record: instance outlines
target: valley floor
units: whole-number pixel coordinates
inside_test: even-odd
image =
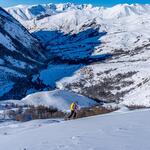
[[[120,110],[109,114],[97,116],[74,120],[69,121],[55,120],[37,120],[24,123],[15,123],[17,122],[9,123],[0,123],[0,150],[150,150],[150,141],[149,143],[150,136],[150,120],[149,118],[150,114],[150,110],[146,110],[139,110],[130,112],[125,110]]]

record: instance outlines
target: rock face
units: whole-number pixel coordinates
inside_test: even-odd
[[[97,7],[93,7],[89,5],[59,4],[47,4],[49,5],[19,6],[11,8],[7,8],[7,11],[13,15],[17,19],[36,37],[40,40],[45,48],[46,55],[57,65],[65,63],[70,65],[80,65],[75,69],[69,75],[63,71],[64,76],[60,78],[55,79],[57,88],[64,89],[68,89],[95,99],[110,102],[114,101],[119,102],[123,101],[127,104],[134,104],[145,105],[149,102],[150,92],[149,88],[150,80],[149,76],[150,76],[149,66],[150,62],[150,30],[149,32],[150,24],[150,5],[143,5],[135,4],[131,5],[125,4],[121,5],[117,5],[111,8]],[[46,70],[57,68],[56,65],[51,64]],[[45,83],[46,80],[41,72],[40,77]],[[60,75],[59,69],[55,72],[55,76]],[[49,72],[49,76],[53,76],[53,72],[49,71],[44,72]]]
[[[44,66],[44,63],[46,59],[44,52],[40,45],[38,40],[33,37],[23,26],[10,15],[5,11],[1,8],[0,9],[0,99],[17,98],[25,94],[25,90],[28,85],[27,82],[27,78],[33,74],[38,72],[38,70]]]

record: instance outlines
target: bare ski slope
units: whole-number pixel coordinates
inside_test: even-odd
[[[0,125],[0,149],[3,150],[64,150],[150,150],[150,141],[149,143],[150,135],[150,128],[149,126],[150,122],[149,118],[150,114],[150,110],[148,110],[130,112],[120,111],[116,113],[113,113],[106,115],[97,116],[75,120],[62,122],[58,123],[59,122],[53,122],[52,124],[50,120],[38,120],[20,124]],[[8,135],[4,135],[5,132]]]

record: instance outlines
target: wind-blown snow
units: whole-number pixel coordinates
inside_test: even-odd
[[[24,105],[25,104],[37,106],[41,105],[46,106],[53,106],[55,108],[59,108],[57,109],[65,111],[69,110],[71,102],[77,101],[79,106],[82,107],[88,107],[96,104],[96,102],[95,101],[91,99],[75,93],[69,91],[61,90],[55,90],[53,91],[37,92],[37,93],[26,96],[26,97],[19,101],[16,100],[4,101],[4,103],[7,102],[12,102],[20,105]]]
[[[118,112],[106,115],[90,117],[71,121],[59,122],[59,119],[56,123],[50,120],[40,120],[19,124],[13,123],[15,124],[1,124],[0,131],[0,141],[1,149],[12,150],[21,150],[25,149],[34,150],[78,150],[105,150],[103,149],[110,150],[150,150],[150,145],[149,141],[150,135],[149,126],[150,122],[149,119],[150,113],[149,109],[144,111],[124,112]]]

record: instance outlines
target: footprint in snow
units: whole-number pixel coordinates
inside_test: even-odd
[[[95,150],[95,148],[90,148],[87,150]]]
[[[81,140],[80,136],[72,136],[71,139],[74,145],[75,145],[79,144]]]
[[[57,150],[64,150],[62,149],[66,150],[70,150],[70,147],[67,145],[58,145],[57,148]]]
[[[122,127],[118,128],[117,127],[116,131],[127,131],[129,129],[125,128],[120,128]]]

